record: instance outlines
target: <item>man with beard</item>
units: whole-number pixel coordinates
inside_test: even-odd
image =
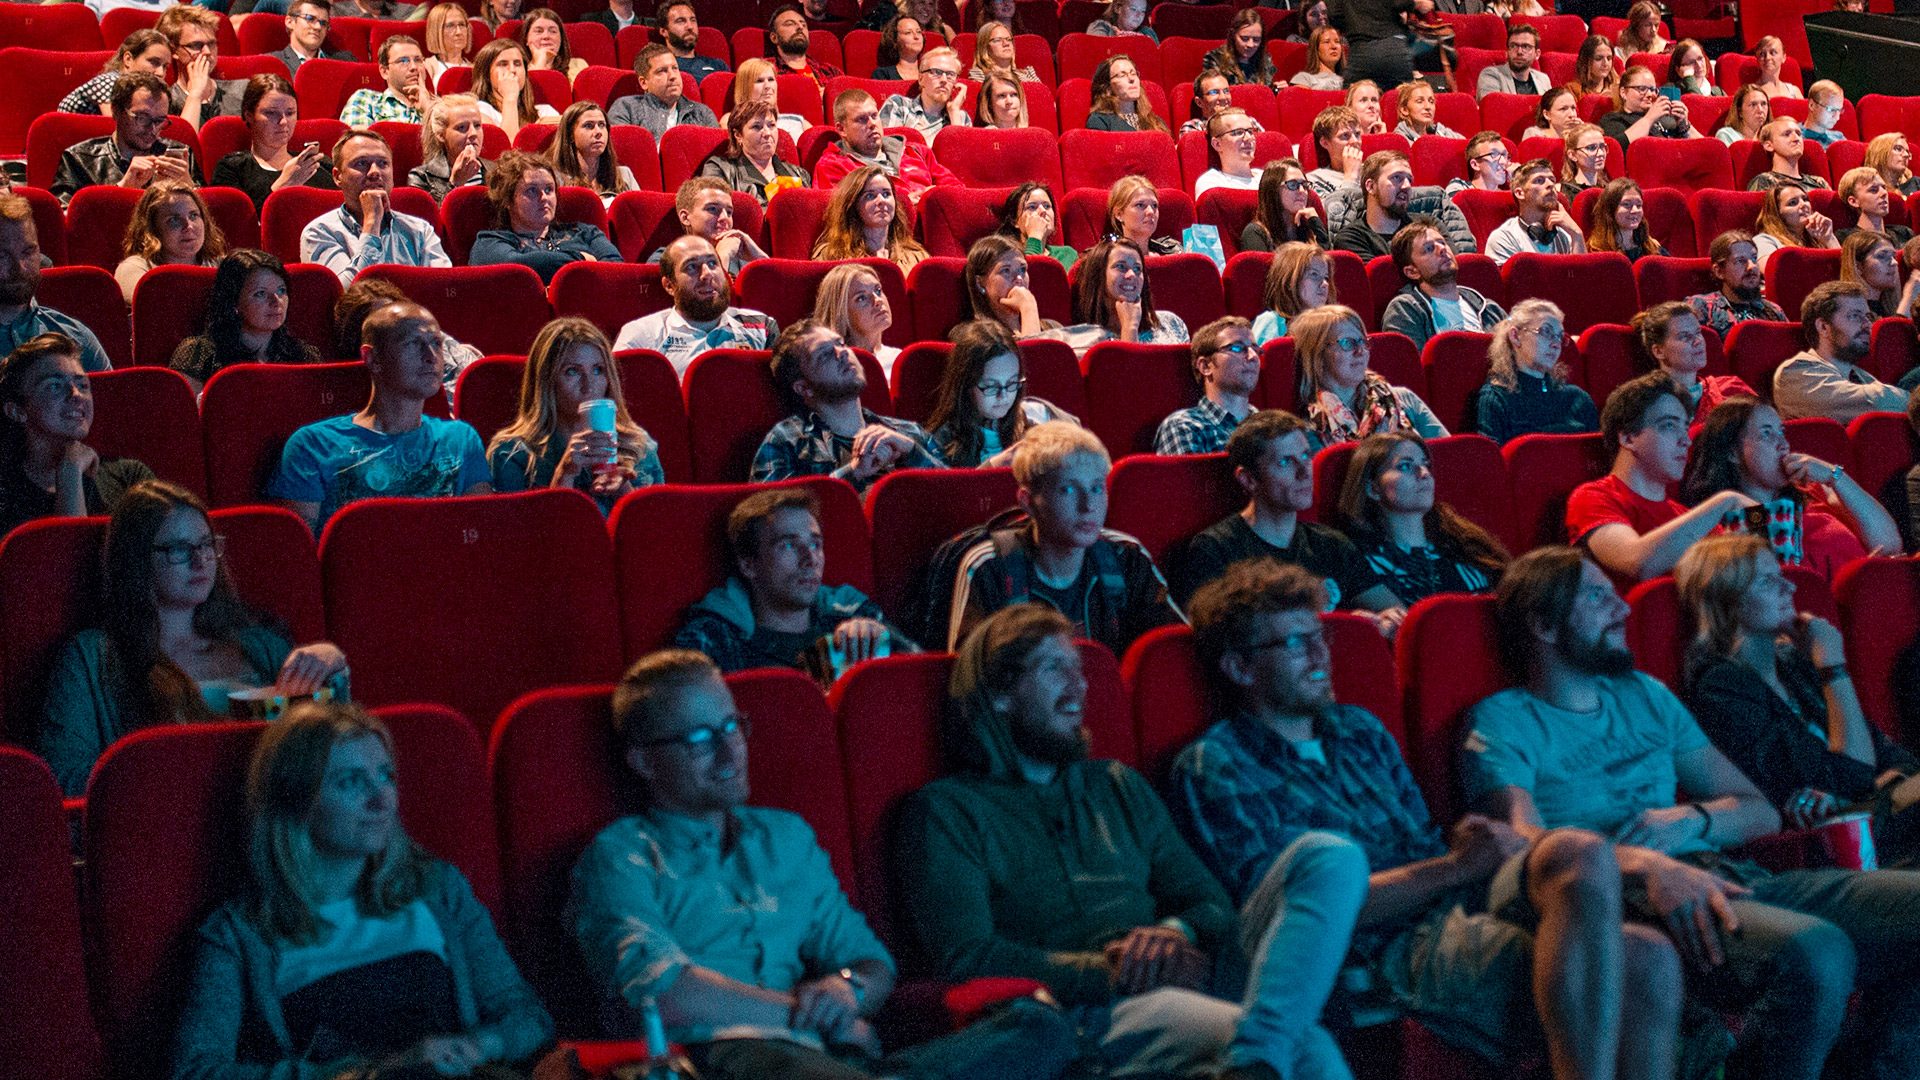
[[[1012,466],[1019,504],[1029,517],[1026,523],[994,531],[961,554],[950,609],[948,649],[957,648],[974,627],[996,611],[1032,600],[1062,612],[1080,635],[1104,644],[1118,657],[1140,636],[1157,627],[1185,621],[1169,598],[1167,584],[1146,549],[1132,536],[1105,528],[1110,458],[1097,438],[1073,421],[1051,421],[1031,427],[1014,448]]]
[[[32,207],[26,199],[8,193],[0,196],[0,353],[8,353],[43,334],[56,333],[71,339],[77,347],[82,368],[89,373],[107,371],[113,366],[94,333],[80,321],[54,309],[40,305],[36,299],[42,259]]]
[[[1165,455],[1218,453],[1224,449],[1233,430],[1253,412],[1250,398],[1258,386],[1262,364],[1260,349],[1254,344],[1250,323],[1239,316],[1225,316],[1201,328],[1191,340],[1191,374],[1201,393],[1195,406],[1175,412],[1162,421],[1155,435],[1155,453]]]
[[[645,1004],[656,1004],[668,1038],[684,1047],[699,1075],[714,1080],[852,1080],[872,1076],[952,1080],[1013,1075],[1055,1080],[1073,1057],[1074,1033],[1062,1012],[1030,997],[1016,1000],[994,1018],[932,1042],[884,1056],[872,1022],[895,986],[895,962],[840,887],[825,851],[804,819],[788,811],[749,806],[749,718],[741,714],[719,668],[698,652],[674,649],[650,653],[625,673],[611,699],[619,771],[639,780],[643,805],[599,831],[574,866],[566,915],[611,1034],[632,1040],[646,1035]]]
[[[1883,383],[1858,365],[1871,354],[1871,334],[1874,318],[1860,284],[1827,281],[1814,289],[1802,304],[1801,321],[1808,348],[1792,356],[1774,371],[1773,402],[1784,419],[1821,416],[1832,418],[1843,425],[1870,411],[1906,412],[1908,393],[1893,385]]]
[[[1581,546],[1600,565],[1619,580],[1630,583],[1670,573],[1684,551],[1718,527],[1723,516],[1758,504],[1736,490],[1724,490],[1689,509],[1670,496],[1683,477],[1691,444],[1688,406],[1665,371],[1655,371],[1622,384],[1609,395],[1599,419],[1604,448],[1613,457],[1609,475],[1580,485],[1569,496],[1565,518],[1569,543]]]
[[[692,606],[673,644],[705,654],[725,673],[765,667],[790,667],[809,671],[829,682],[838,674],[812,662],[824,637],[844,660],[842,668],[872,657],[918,651],[910,640],[886,624],[879,606],[851,585],[823,585],[825,558],[817,497],[803,488],[783,487],[748,495],[730,513],[725,527],[735,573]]]
[[[1709,251],[1711,271],[1721,285],[1718,291],[1689,297],[1687,301],[1702,326],[1711,328],[1724,340],[1735,324],[1750,320],[1787,321],[1783,308],[1763,296],[1763,276],[1752,234],[1742,230],[1730,230],[1715,237]]]
[[[1336,703],[1329,669],[1333,658],[1319,617],[1327,599],[1319,579],[1301,567],[1251,560],[1236,565],[1192,599],[1195,644],[1205,677],[1227,688],[1229,714],[1179,754],[1172,769],[1172,802],[1198,852],[1242,904],[1289,862],[1291,845],[1312,828],[1336,832],[1362,847],[1370,873],[1358,914],[1353,959],[1369,967],[1434,1030],[1497,1061],[1511,1061],[1544,1039],[1557,1080],[1617,1075],[1624,1080],[1671,1080],[1681,1000],[1679,967],[1673,946],[1654,928],[1622,923],[1619,868],[1605,837],[1578,829],[1555,830],[1529,842],[1509,824],[1467,814],[1443,838],[1391,734],[1366,710]],[[1324,994],[1343,960],[1338,941],[1316,931],[1292,962]]]
[[[788,3],[776,7],[769,21],[767,36],[767,57],[775,61],[781,74],[798,74],[810,76],[823,90],[829,80],[843,74],[840,68],[808,57],[810,35],[807,16],[799,5]]]
[[[1368,155],[1361,168],[1361,187],[1365,198],[1363,212],[1334,233],[1332,239],[1334,248],[1357,253],[1363,260],[1390,253],[1390,238],[1406,223],[1413,186],[1413,175],[1407,155],[1401,151],[1387,150]]]
[[[961,186],[960,178],[937,160],[925,145],[908,141],[902,136],[886,135],[878,106],[869,91],[857,88],[844,91],[833,100],[834,122],[841,136],[821,156],[814,170],[814,188],[832,190],[845,176],[866,165],[883,169],[893,181],[897,195],[917,206],[926,192],[935,186]]]
[[[683,376],[695,357],[712,348],[764,349],[779,329],[771,318],[756,310],[733,307],[730,283],[713,244],[700,235],[686,235],[667,246],[659,261],[662,285],[673,299],[672,307],[631,320],[619,330],[614,349],[650,349],[662,353]]]
[[[160,137],[169,116],[166,85],[157,75],[145,71],[122,74],[115,80],[109,103],[115,127],[112,133],[81,141],[63,151],[50,189],[65,205],[81,187],[116,185],[140,190],[161,179],[197,185],[197,170],[191,149],[184,144]]]
[[[1521,166],[1515,174],[1512,190],[1516,205],[1516,214],[1496,228],[1487,239],[1486,254],[1497,264],[1503,264],[1514,255],[1524,252],[1543,254],[1585,253],[1586,245],[1578,224],[1561,201],[1560,187],[1552,165],[1544,159],[1534,159]]]
[[[659,6],[657,14],[658,40],[667,46],[682,71],[692,76],[698,82],[713,73],[730,69],[721,59],[697,54],[700,29],[696,9],[690,0],[667,0]],[[590,13],[584,19],[602,22],[616,35],[622,26],[617,9]],[[624,0],[631,7],[635,0]]]
[[[1228,897],[1179,835],[1165,806],[1142,776],[1118,762],[1087,759],[1087,686],[1072,622],[1044,604],[1020,604],[997,612],[973,630],[958,650],[948,688],[949,723],[943,728],[952,773],[912,795],[901,812],[898,868],[907,919],[922,950],[946,978],[1009,977],[1037,979],[1075,1017],[1110,1075],[1342,1078],[1351,1076],[1329,1034],[1317,1024],[1366,888],[1366,863],[1354,843],[1327,833],[1308,833],[1293,843],[1236,916]]]
[[[916,423],[873,413],[861,405],[867,377],[859,357],[831,327],[809,317],[784,329],[771,347],[770,369],[775,386],[791,413],[772,428],[755,454],[750,476],[752,482],[768,482],[797,476],[832,475],[862,490],[893,469],[947,467],[929,435]]]
[[[359,271],[380,263],[441,268],[452,266],[432,222],[392,209],[393,161],[390,144],[384,136],[369,130],[350,130],[335,143],[332,150],[334,173],[342,194],[342,206],[308,223],[300,237],[301,261],[322,264],[335,273],[345,287],[352,284]]]
[[[1431,218],[1417,217],[1394,235],[1389,249],[1395,266],[1407,280],[1381,316],[1381,330],[1406,334],[1418,351],[1435,335],[1448,329],[1490,333],[1508,315],[1503,307],[1473,289],[1457,283],[1457,259],[1440,226]]]
[[[1745,1004],[1744,1041],[1727,1073],[1777,1080],[1814,1080],[1820,1075],[1857,991],[1859,1023],[1845,1053],[1848,1075],[1882,1078],[1911,1076],[1920,1041],[1920,872],[1804,869],[1772,873],[1722,852],[1778,830],[1781,821],[1762,793],[1711,744],[1676,696],[1655,679],[1634,671],[1624,628],[1629,610],[1598,567],[1573,548],[1547,546],[1525,554],[1507,568],[1498,588],[1494,613],[1501,657],[1516,685],[1479,702],[1469,713],[1461,755],[1461,784],[1470,803],[1533,840],[1549,829],[1584,828],[1612,838],[1629,916],[1665,930],[1684,963],[1688,985],[1709,999]]]

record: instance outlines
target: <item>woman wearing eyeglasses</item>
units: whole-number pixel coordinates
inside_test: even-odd
[[[94,419],[89,377],[82,365],[80,345],[61,333],[36,336],[12,351],[0,365],[0,531],[0,536],[37,517],[91,517],[109,512],[129,488],[154,475],[148,467],[132,458],[104,461],[85,443]]]
[[[1370,343],[1359,313],[1344,305],[1330,304],[1300,314],[1291,323],[1299,372],[1299,410],[1312,426],[1314,450],[1375,434],[1411,431],[1429,439],[1446,436],[1450,433],[1414,391],[1388,383],[1386,379],[1369,369]]]
[[[1598,410],[1590,393],[1567,380],[1567,367],[1560,361],[1565,343],[1562,311],[1550,301],[1527,299],[1516,304],[1509,316],[1494,327],[1488,351],[1491,363],[1489,375],[1477,394],[1474,431],[1502,444],[1522,435],[1542,433],[1584,433],[1598,430]]]
[[[1217,113],[1208,121],[1207,130],[1209,141],[1220,163],[1196,178],[1194,192],[1196,201],[1208,191],[1217,188],[1236,190],[1258,190],[1261,178],[1254,167],[1259,127],[1249,114],[1240,109],[1230,108]]]
[[[1615,110],[1601,117],[1600,125],[1604,133],[1618,142],[1625,151],[1633,140],[1652,137],[1667,138],[1691,138],[1703,136],[1690,122],[1686,105],[1676,97],[1661,96],[1656,78],[1650,68],[1635,64],[1623,74],[1614,99]]]
[[[1580,192],[1590,188],[1604,187],[1610,180],[1606,167],[1609,148],[1606,135],[1598,125],[1582,123],[1569,128],[1563,139],[1564,154],[1560,177],[1563,198],[1570,205]]]
[[[1014,446],[1033,425],[1053,420],[1078,421],[1048,401],[1027,395],[1024,363],[1014,338],[999,321],[978,318],[957,326],[951,334],[954,346],[944,369],[944,378],[926,425],[949,467],[1004,467],[1011,462]]]
[[[100,591],[101,626],[81,631],[63,647],[50,672],[37,751],[45,757],[67,795],[82,795],[95,761],[116,739],[148,726],[223,719],[230,695],[240,690],[269,687],[289,697],[308,696],[330,686],[336,695],[345,695],[347,660],[338,647],[324,640],[297,648],[242,605],[221,558],[223,546],[201,501],[183,488],[150,479],[131,488],[113,509],[105,540]]]
[[[1290,157],[1268,163],[1261,172],[1253,218],[1239,236],[1239,249],[1243,251],[1272,251],[1287,243],[1302,242],[1325,248],[1331,247],[1325,226],[1310,194],[1310,185],[1301,161]]]

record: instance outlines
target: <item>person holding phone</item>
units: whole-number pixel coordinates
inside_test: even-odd
[[[200,176],[192,155],[184,144],[160,137],[169,117],[166,83],[150,72],[128,72],[118,77],[110,99],[115,131],[86,140],[64,149],[50,190],[65,204],[82,187],[115,185],[142,190],[157,179],[197,185]]]
[[[330,190],[337,189],[326,149],[311,141],[295,147],[293,139],[299,117],[299,104],[290,80],[276,74],[261,74],[249,79],[240,112],[249,132],[250,147],[226,155],[217,164],[211,181],[212,185],[238,188],[247,194],[258,210],[271,192],[288,187],[307,186]]]
[[[1624,73],[1614,98],[1615,110],[1601,117],[1600,126],[1605,135],[1616,140],[1624,151],[1632,140],[1651,137],[1688,138],[1701,135],[1690,122],[1686,106],[1679,98],[1678,88],[1667,88],[1674,91],[1671,96],[1663,96],[1653,71],[1642,65],[1633,65]]]

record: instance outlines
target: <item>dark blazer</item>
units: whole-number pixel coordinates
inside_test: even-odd
[[[288,66],[290,76],[297,72],[299,66],[306,58],[302,57],[289,46],[283,49],[267,54],[281,61]],[[330,51],[322,50],[318,58],[350,61],[354,59],[353,55],[348,52],[337,50]]]

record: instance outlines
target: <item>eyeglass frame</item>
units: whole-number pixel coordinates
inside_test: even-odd
[[[691,755],[702,756],[714,753],[720,739],[738,735],[743,742],[751,737],[752,717],[742,713],[737,713],[718,724],[698,725],[690,728],[678,735],[642,741],[640,745],[646,748],[674,747],[682,749]]]
[[[163,557],[166,566],[191,566],[202,552],[211,552],[216,562],[225,556],[226,536],[212,533],[205,540],[191,543],[181,541],[165,544],[150,544],[150,553]]]

